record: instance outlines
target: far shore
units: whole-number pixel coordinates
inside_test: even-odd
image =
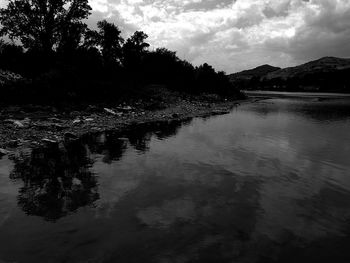
[[[243,92],[249,96],[260,97],[298,97],[319,98],[329,98],[327,97],[335,98],[339,98],[350,97],[349,93],[328,92],[306,91],[289,91],[267,90],[242,90]]]

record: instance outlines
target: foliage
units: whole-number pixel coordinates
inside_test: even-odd
[[[125,40],[121,36],[121,32],[119,28],[115,25],[106,21],[107,20],[102,20],[97,23],[98,31],[88,30],[85,35],[85,42],[84,46],[88,48],[94,47],[100,49],[104,60],[106,63],[120,62],[122,57],[122,46]]]
[[[23,56],[24,51],[22,47],[9,43],[5,43],[4,41],[0,41],[0,68],[6,69],[14,71],[18,71],[18,65],[20,61]]]
[[[144,55],[145,54],[147,49],[150,45],[144,41],[148,38],[148,35],[141,31],[136,31],[132,36],[128,38],[123,46],[123,56],[122,63],[123,61],[123,66],[130,70],[134,71],[138,70]]]
[[[30,49],[35,49],[49,52],[61,45],[65,46],[75,44],[78,42],[80,36],[86,27],[82,20],[87,18],[90,13],[91,8],[88,3],[88,0],[10,0],[7,7],[0,9],[0,22],[2,26],[1,34],[6,35],[13,40],[20,40],[24,47]],[[73,36],[73,39],[68,39]]]

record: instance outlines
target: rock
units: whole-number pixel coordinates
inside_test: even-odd
[[[124,107],[117,107],[118,110],[124,112],[132,111],[134,109],[130,106],[126,106]]]
[[[25,125],[21,122],[17,120],[14,120],[13,123],[15,126],[15,127],[19,128],[23,128]]]
[[[22,122],[23,125],[29,125],[31,121],[30,118],[26,117],[28,118],[25,118]]]
[[[11,148],[15,148],[19,146],[20,142],[20,140],[16,139],[15,140],[11,140],[6,143],[7,147]]]
[[[1,157],[8,154],[9,152],[7,150],[0,148],[0,157]]]
[[[66,132],[64,135],[64,138],[67,140],[75,140],[79,138],[75,135],[75,134],[70,132]]]
[[[58,124],[53,124],[51,125],[55,130],[60,131],[61,131],[69,127]]]
[[[77,124],[81,122],[81,120],[80,119],[76,119],[71,123],[76,124]]]
[[[81,179],[80,181],[78,178],[74,177],[72,180],[72,184],[76,186],[78,186],[82,185]]]
[[[40,146],[40,143],[36,141],[31,141],[30,145],[31,147],[35,147]]]
[[[92,118],[85,118],[84,121],[89,122],[94,121],[94,119]]]
[[[53,117],[51,118],[49,118],[49,120],[55,123],[59,123],[62,121],[60,119]]]
[[[110,109],[106,108],[104,108],[104,111],[108,113],[113,115],[117,115],[118,114],[114,111]]]
[[[21,123],[21,121],[12,119],[7,119],[3,121],[6,123],[12,124],[17,128],[22,128],[26,125],[24,124],[29,124],[30,120],[28,118],[24,119]]]
[[[42,142],[48,145],[56,145],[59,143],[57,141],[46,138],[42,139]]]

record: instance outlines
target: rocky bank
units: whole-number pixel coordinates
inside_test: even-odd
[[[0,156],[23,148],[32,147],[41,147],[48,144],[55,144],[63,141],[74,140],[87,133],[97,133],[107,131],[121,131],[131,125],[152,122],[166,122],[174,120],[185,120],[195,117],[202,117],[227,113],[239,105],[240,101],[205,97],[200,97],[183,98],[178,97],[165,105],[153,109],[149,104],[138,101],[131,103],[122,103],[114,106],[108,105],[89,105],[82,109],[75,110],[69,109],[59,109],[49,106],[36,106],[32,105],[3,107],[0,114]]]

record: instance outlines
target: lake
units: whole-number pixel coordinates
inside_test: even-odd
[[[122,133],[108,133],[86,136],[74,142],[27,151],[0,158],[0,262],[201,262],[350,262],[350,98],[342,95],[337,96],[301,94],[290,96],[283,95],[240,105],[229,114],[207,118],[197,118],[187,121],[137,125]]]

